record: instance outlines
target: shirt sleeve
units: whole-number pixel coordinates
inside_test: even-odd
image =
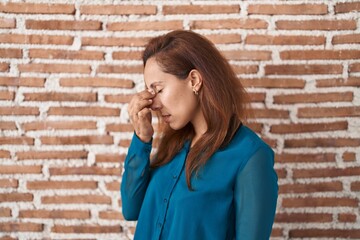
[[[273,167],[274,163],[274,153],[269,147],[260,147],[248,161],[244,168],[238,173],[235,188],[236,227],[236,239],[257,240],[264,240],[270,237],[275,215],[278,193],[277,175]]]
[[[137,220],[139,215],[140,210],[145,194],[149,182],[150,172],[150,154],[152,147],[152,142],[145,143],[140,140],[134,132],[134,134],[127,155],[125,159],[124,167],[124,171],[121,184],[121,188],[122,210],[123,215],[126,220]]]

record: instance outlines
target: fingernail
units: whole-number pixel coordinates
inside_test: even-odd
[[[148,90],[152,95],[155,94],[154,90],[149,88]]]

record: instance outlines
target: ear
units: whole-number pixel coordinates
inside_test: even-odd
[[[202,86],[202,77],[199,71],[195,69],[194,69],[192,70],[191,70],[188,77],[190,81],[192,89],[197,90],[195,91],[200,91],[200,90]]]

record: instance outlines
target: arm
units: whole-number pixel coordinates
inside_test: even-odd
[[[122,211],[123,215],[126,220],[137,220],[139,215],[139,214],[145,194],[148,185],[150,173],[150,153],[152,148],[151,141],[147,143],[142,142],[135,133],[129,148],[128,153],[125,159],[124,168],[125,170],[122,178],[121,187]]]
[[[269,239],[274,221],[276,207],[278,192],[277,175],[273,168],[274,160],[274,153],[270,148],[260,147],[248,161],[244,168],[238,173],[235,188],[236,227],[236,239],[257,240],[262,240]]]

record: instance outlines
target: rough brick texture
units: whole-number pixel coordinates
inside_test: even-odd
[[[133,132],[126,109],[132,95],[143,88],[141,53],[148,39],[174,29],[194,30],[204,35],[216,45],[230,62],[243,85],[247,88],[253,101],[254,113],[248,124],[273,147],[276,153],[275,166],[279,179],[279,197],[277,213],[271,239],[360,239],[360,9],[360,0],[335,0],[331,1],[305,0],[290,1],[212,0],[158,1],[142,0],[138,1],[62,0],[53,1],[26,0],[22,1],[1,1],[0,6],[0,239],[132,239],[136,223],[124,221],[119,190],[125,155]]]

